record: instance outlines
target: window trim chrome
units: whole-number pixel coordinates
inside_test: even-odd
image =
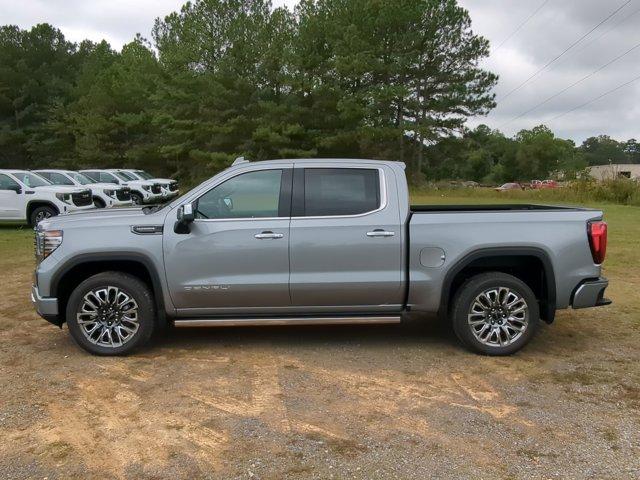
[[[317,219],[330,219],[357,218],[367,216],[377,213],[385,209],[388,203],[385,173],[383,167],[357,166],[344,167],[338,166],[315,165],[303,166],[298,168],[309,169],[315,168],[318,169],[330,169],[371,170],[378,170],[380,187],[380,203],[379,208],[358,214],[342,215],[331,215],[309,216],[292,216],[290,220]]]
[[[383,167],[367,165],[359,166],[322,165],[288,164],[279,165],[275,164],[260,168],[258,163],[246,163],[247,167],[241,170],[237,171],[235,175],[230,175],[225,177],[202,193],[194,192],[193,198],[183,203],[192,203],[213,189],[225,182],[243,174],[259,171],[274,170],[294,169],[328,168],[358,170],[378,170],[379,174],[380,190],[380,206],[376,209],[358,214],[346,215],[304,216],[262,217],[246,217],[214,219],[202,219],[196,218],[193,223],[225,222],[242,221],[261,221],[319,219],[339,219],[358,218],[368,216],[379,212],[385,209],[388,205],[388,197],[386,181],[386,173]]]
[[[288,168],[293,169],[293,165],[271,165],[264,168],[255,168],[238,171],[236,175],[232,175],[224,178],[218,183],[212,186],[203,193],[196,196],[195,200],[191,200],[184,203],[192,203],[198,200],[203,196],[224,183],[243,174],[271,170],[284,170]],[[192,223],[211,222],[249,221],[255,221],[262,220],[266,221],[283,220],[290,220],[292,216],[277,217],[246,217],[230,218],[208,219],[195,218]]]

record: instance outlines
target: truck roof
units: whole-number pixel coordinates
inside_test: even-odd
[[[378,163],[381,165],[396,166],[401,165],[404,169],[405,165],[403,162],[387,160],[364,159],[342,158],[289,158],[266,160],[251,162],[240,157],[231,166],[235,166],[248,163],[270,165],[268,164],[295,163],[308,163],[320,162],[337,163],[341,162],[353,164],[354,163],[361,163],[365,164]]]

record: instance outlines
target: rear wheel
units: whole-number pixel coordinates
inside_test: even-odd
[[[456,335],[467,347],[476,352],[489,355],[509,355],[521,349],[532,339],[539,324],[539,308],[535,295],[526,283],[513,276],[499,272],[491,272],[474,276],[462,285],[454,297],[451,318]]]
[[[97,197],[94,197],[93,199],[93,203],[96,208],[105,208],[106,206],[105,202],[101,199]]]
[[[124,355],[147,343],[153,333],[155,325],[154,319],[155,311],[152,294],[146,284],[134,276],[119,272],[105,272],[93,276],[82,282],[72,293],[67,304],[66,317],[70,333],[75,341],[85,350],[95,355]]]
[[[29,221],[30,221],[30,225],[35,227],[40,221],[47,219],[58,214],[53,207],[47,206],[41,206],[34,209],[31,213]]]

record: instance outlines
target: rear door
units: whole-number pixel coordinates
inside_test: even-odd
[[[353,312],[399,309],[402,303],[402,243],[403,239],[397,195],[389,195],[388,182],[395,181],[394,172],[389,168],[371,164],[351,168],[325,162],[317,165],[299,162],[294,169],[293,201],[290,234],[290,292],[293,306],[306,306],[310,311]]]

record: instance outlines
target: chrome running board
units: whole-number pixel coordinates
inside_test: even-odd
[[[175,319],[174,322],[175,327],[215,327],[238,326],[256,326],[279,325],[326,325],[349,324],[391,324],[400,323],[401,316],[353,316],[351,317],[290,317],[268,318],[207,318]]]

